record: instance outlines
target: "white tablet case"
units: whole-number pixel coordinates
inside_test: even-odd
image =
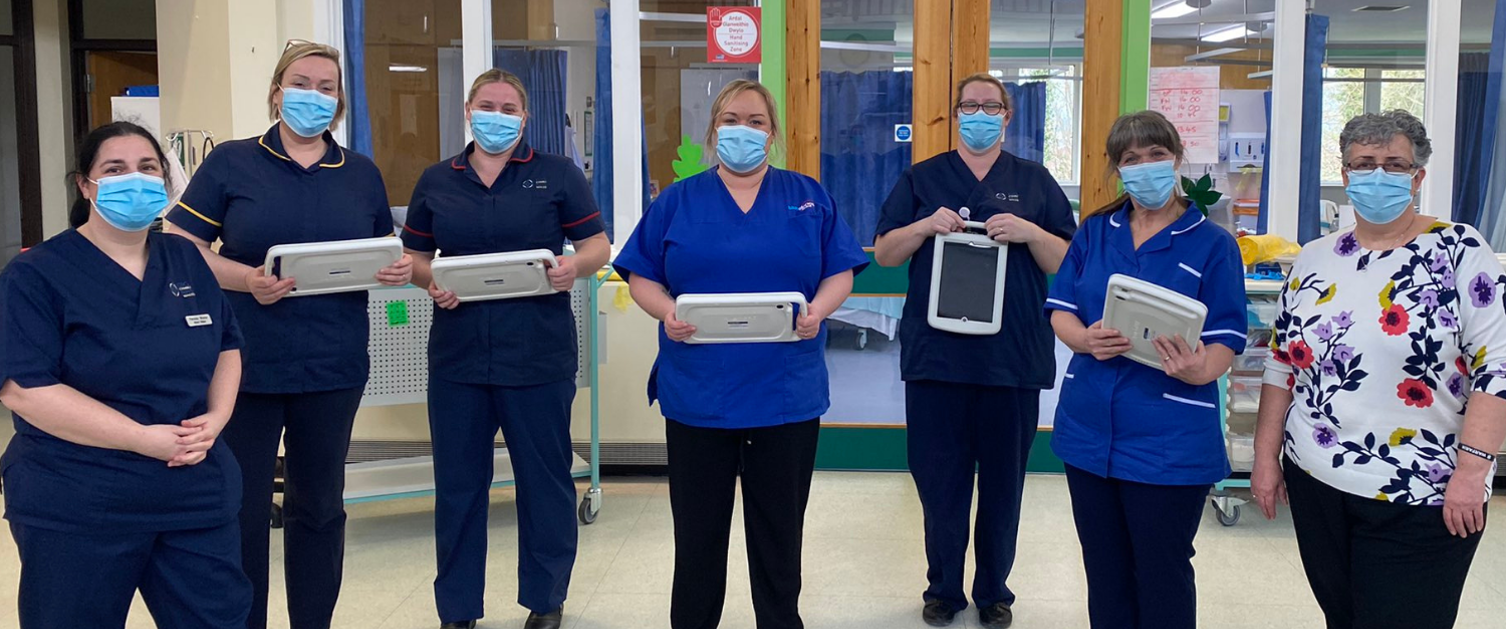
[[[432,268],[435,285],[442,289],[453,292],[461,302],[479,301],[556,294],[547,276],[547,270],[557,265],[555,254],[546,249],[524,251],[449,257],[442,257],[433,261]]]
[[[294,277],[297,281],[289,297],[368,290],[382,286],[375,277],[380,270],[397,262],[402,257],[402,245],[399,239],[392,237],[277,245],[269,248],[264,263],[265,275],[281,278]]]
[[[935,235],[928,315],[928,324],[935,329],[968,335],[993,335],[1001,330],[1008,246],[988,238],[983,223],[968,221],[966,232]]]
[[[801,315],[808,313],[808,305],[803,295],[797,292],[772,292],[767,293],[711,294],[683,294],[676,299],[676,318],[697,327],[696,333],[685,342],[692,344],[735,343],[766,343],[799,341],[795,331],[796,311]]]
[[[1153,368],[1163,369],[1160,353],[1152,342],[1157,338],[1181,336],[1191,348],[1196,349],[1207,315],[1207,306],[1197,300],[1167,288],[1122,274],[1113,274],[1108,281],[1103,318],[1103,327],[1116,330],[1131,341],[1133,348],[1124,356]]]

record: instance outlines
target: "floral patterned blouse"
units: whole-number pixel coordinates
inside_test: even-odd
[[[1306,244],[1295,263],[1282,294],[1264,383],[1292,389],[1294,399],[1285,419],[1284,452],[1296,465],[1327,485],[1351,494],[1413,505],[1441,505],[1458,456],[1457,446],[1469,395],[1481,392],[1506,398],[1506,304],[1501,297],[1506,275],[1482,236],[1470,226],[1436,222],[1411,243],[1388,252],[1363,249],[1351,229]]]

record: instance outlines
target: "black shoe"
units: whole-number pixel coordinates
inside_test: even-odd
[[[985,607],[979,609],[979,619],[980,623],[984,629],[1005,629],[1011,626],[1012,622],[1012,611],[1009,605],[1004,603],[995,603],[995,604]]]
[[[545,614],[530,613],[524,625],[524,629],[559,629],[562,622],[562,607],[561,609]]]
[[[957,613],[949,607],[945,602],[938,600],[928,600],[922,611],[922,619],[928,625],[934,627],[945,627],[952,624]]]
[[[475,629],[477,621],[473,620],[464,621],[446,622],[441,625],[441,629]]]

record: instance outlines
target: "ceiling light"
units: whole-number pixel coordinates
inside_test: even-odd
[[[1211,0],[1174,0],[1155,9],[1151,15],[1151,19],[1170,19],[1182,17],[1207,7],[1211,4]]]
[[[1402,11],[1411,7],[1408,5],[1368,5],[1353,9],[1354,12],[1368,12],[1391,13]]]
[[[388,68],[389,72],[400,73],[421,73],[429,71],[427,67],[414,65],[408,65],[390,64]]]
[[[1216,42],[1226,42],[1247,37],[1257,37],[1262,33],[1252,30],[1245,26],[1239,26],[1207,34],[1201,37],[1201,41]]]

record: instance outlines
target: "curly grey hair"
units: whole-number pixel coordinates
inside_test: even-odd
[[[1398,135],[1406,137],[1412,144],[1415,164],[1420,167],[1425,166],[1432,153],[1432,146],[1425,127],[1419,119],[1406,110],[1397,109],[1378,113],[1367,113],[1351,119],[1345,126],[1340,135],[1340,143],[1341,153],[1346,164],[1349,160],[1349,148],[1356,144],[1368,146],[1387,145]]]

